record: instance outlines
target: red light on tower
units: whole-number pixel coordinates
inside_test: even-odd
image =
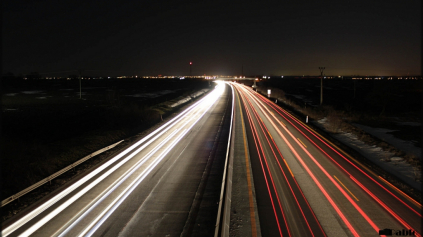
[[[192,65],[192,62],[190,62],[190,65]]]

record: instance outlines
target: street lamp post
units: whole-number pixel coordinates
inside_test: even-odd
[[[321,78],[320,93],[320,105],[322,105],[323,101],[323,72],[325,68],[326,67],[319,67],[319,69],[321,73]]]

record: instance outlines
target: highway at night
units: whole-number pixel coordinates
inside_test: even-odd
[[[280,236],[289,237],[422,236],[423,91],[422,50],[422,0],[338,1],[141,1],[88,0],[78,1],[2,0],[2,54],[0,130],[0,196],[1,236],[72,237],[105,236],[140,237],[269,237]]]
[[[379,231],[386,229],[413,232],[417,237],[422,235],[421,205],[374,172],[338,148],[301,121],[252,88],[235,82],[217,82],[215,89],[188,107],[152,132],[80,176],[48,196],[2,224],[2,236],[379,236]],[[229,198],[225,201],[222,197],[228,194]]]
[[[142,139],[73,182],[30,208],[2,226],[2,236],[143,236],[190,235],[200,235],[204,232],[213,233],[216,221],[218,201],[223,171],[224,159],[226,152],[231,114],[231,88],[221,83],[212,92]]]
[[[379,236],[379,230],[387,229],[400,230],[415,230],[417,236],[421,236],[421,205],[393,187],[385,180],[336,149],[326,140],[317,134],[309,127],[251,88],[237,83],[231,83],[236,91],[236,105],[242,109],[248,140],[249,152],[253,174],[262,236],[331,236]],[[235,118],[240,115],[239,109],[235,109]]]

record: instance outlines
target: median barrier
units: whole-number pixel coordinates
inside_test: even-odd
[[[233,155],[230,155],[230,150],[233,149],[231,141],[233,136],[232,130],[234,121],[233,119],[234,111],[234,99],[235,97],[233,88],[231,85],[232,93],[232,106],[230,127],[229,136],[226,155],[223,178],[221,188],[221,192],[219,200],[219,204],[214,237],[223,236],[229,236],[230,213],[231,203],[232,184],[233,162]]]

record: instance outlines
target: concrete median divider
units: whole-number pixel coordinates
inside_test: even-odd
[[[230,129],[227,148],[226,154],[225,165],[221,188],[217,218],[215,228],[215,232],[214,237],[223,236],[229,236],[230,213],[231,205],[232,182],[233,164],[233,156],[229,155],[234,153],[230,152],[233,147],[231,142],[233,137],[232,129],[234,120],[233,121],[234,111],[234,107],[235,99],[233,87],[231,85],[232,93],[232,109],[231,116]]]

